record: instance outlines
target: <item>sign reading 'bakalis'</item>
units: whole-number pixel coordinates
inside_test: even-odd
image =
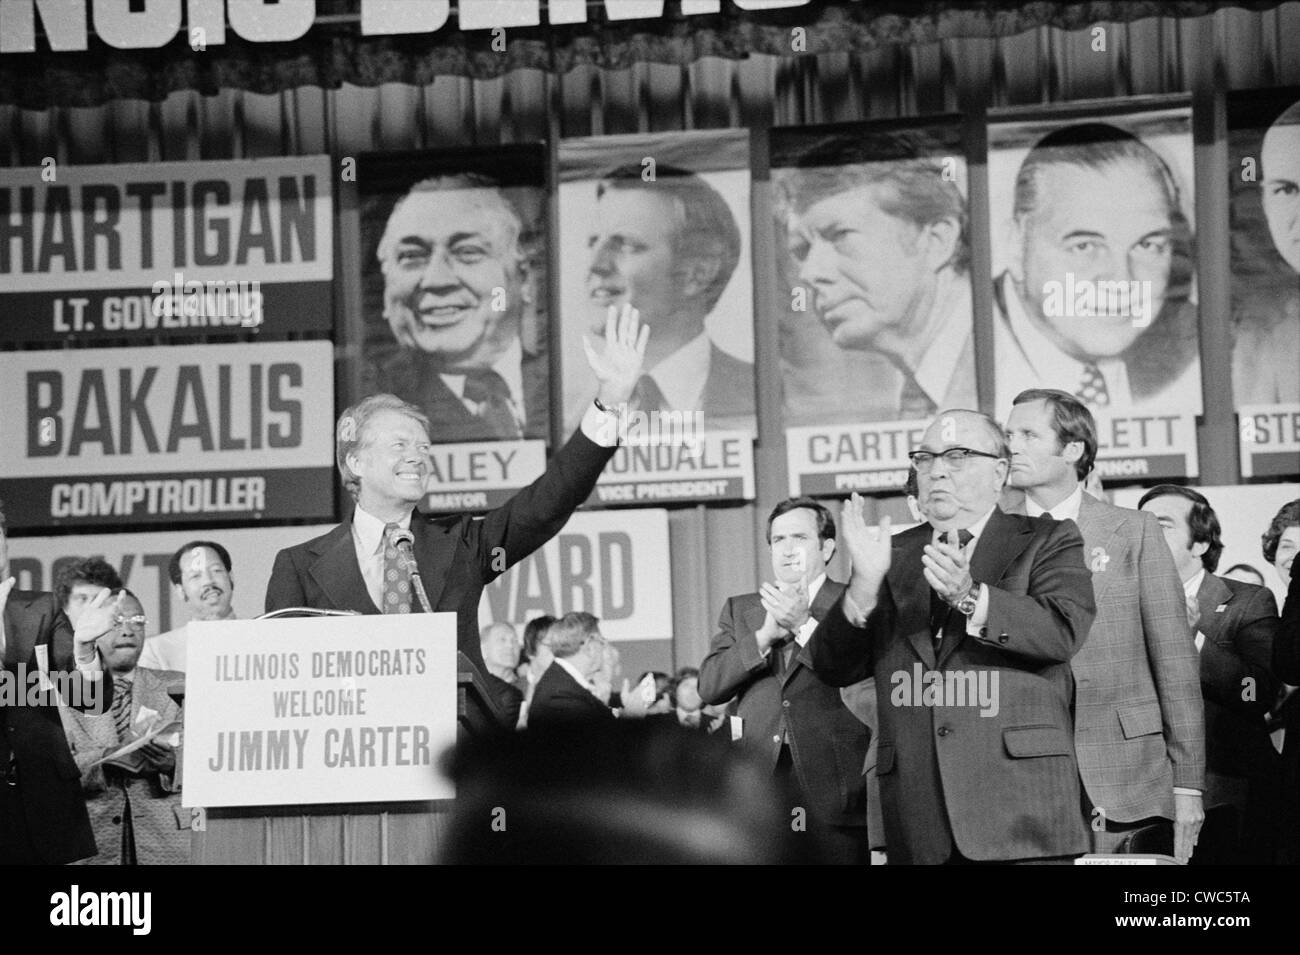
[[[0,170],[0,332],[10,342],[111,340],[160,337],[198,339],[209,333],[274,335],[288,332],[327,331],[332,327],[331,284],[333,273],[332,192],[328,156],[249,161],[72,166],[49,160],[40,167]]]
[[[330,342],[10,352],[0,356],[0,441],[7,450],[0,489],[12,527],[42,527],[75,521],[80,524],[242,520],[268,518],[329,518],[333,511],[332,428],[333,363]]]
[[[0,4],[0,53],[36,51],[38,21],[50,47],[55,52],[88,49],[88,26],[92,20],[95,34],[107,45],[122,49],[143,49],[164,46],[176,38],[182,27],[182,0],[155,0],[139,5],[101,0],[7,0]],[[315,0],[186,0],[186,40],[195,50],[226,43],[226,25],[240,39],[255,42],[288,42],[305,36],[313,25],[317,13]],[[425,34],[443,29],[451,20],[452,0],[361,0],[361,35]],[[468,30],[539,26],[542,22],[542,0],[459,0],[457,27]],[[612,21],[659,18],[666,12],[665,0],[605,0],[605,17]],[[588,21],[588,0],[547,0],[546,21],[552,25],[580,24]],[[806,6],[810,0],[729,0],[739,10],[756,11]],[[722,10],[723,0],[681,0],[681,12],[687,16],[717,14]]]

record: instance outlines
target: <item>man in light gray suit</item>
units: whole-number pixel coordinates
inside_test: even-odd
[[[1012,454],[1009,484],[1024,491],[1026,513],[1076,521],[1084,538],[1085,559],[1092,572],[1097,615],[1084,646],[1071,660],[1075,681],[1075,743],[1095,853],[1114,851],[1129,832],[1166,818],[1174,821],[1174,856],[1187,862],[1204,819],[1205,755],[1204,714],[1197,653],[1190,628],[1182,583],[1155,515],[1105,504],[1084,493],[1082,481],[1092,468],[1098,446],[1094,419],[1082,401],[1061,390],[1033,389],[1017,394],[1005,427]]]

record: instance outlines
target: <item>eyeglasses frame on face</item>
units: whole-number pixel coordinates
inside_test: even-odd
[[[931,473],[935,459],[943,458],[948,469],[952,471],[960,471],[965,467],[968,458],[972,455],[997,460],[1008,460],[1001,455],[965,447],[946,448],[943,452],[935,452],[923,450],[915,450],[908,453],[909,460],[918,473]],[[957,454],[955,458],[948,457]]]
[[[148,619],[145,614],[136,614],[129,616],[124,616],[119,614],[114,617],[114,623],[115,627],[120,627],[129,622],[137,623],[139,627],[133,628],[127,628],[139,632],[144,632],[147,625]]]

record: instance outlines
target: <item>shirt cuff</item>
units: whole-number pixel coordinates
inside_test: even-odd
[[[968,619],[966,629],[967,635],[978,636],[987,622],[989,610],[989,590],[987,585],[979,584],[979,595],[975,609]]]
[[[90,662],[84,663],[75,660],[75,653],[74,656],[74,662],[78,671],[85,677],[94,680],[99,678],[102,673],[102,669],[98,652],[96,652]]]
[[[842,603],[843,611],[846,618],[851,625],[858,628],[864,628],[867,617],[867,614],[863,613],[847,591],[843,594]]]
[[[818,625],[818,621],[810,615],[808,619],[795,635],[796,642],[801,646],[806,645],[811,638]]]
[[[1183,795],[1200,796],[1202,795],[1202,791],[1192,788],[1175,786],[1173,789],[1174,795]]]
[[[599,446],[607,448],[616,447],[619,443],[619,418],[616,412],[610,411],[602,412],[593,402],[588,407],[580,423],[580,429],[586,437]]]

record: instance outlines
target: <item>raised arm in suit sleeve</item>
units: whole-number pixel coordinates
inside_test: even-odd
[[[726,602],[719,619],[719,631],[712,639],[709,652],[699,667],[698,692],[705,703],[713,705],[725,703],[747,686],[755,677],[763,675],[769,667],[768,656],[759,652],[756,634],[741,621],[742,610],[734,596]]]
[[[272,572],[268,582],[264,606],[267,613],[286,608],[307,606],[307,599],[294,563],[291,550],[286,548],[279,551],[275,559]]]
[[[827,684],[838,687],[849,686],[871,675],[874,670],[875,640],[891,633],[894,619],[892,597],[886,580],[881,586],[876,605],[861,627],[855,626],[846,614],[845,601],[850,599],[848,590],[832,605],[818,625],[807,645],[815,673]]]
[[[470,540],[470,549],[478,558],[485,581],[491,580],[544,544],[562,528],[574,511],[591,493],[599,476],[617,448],[598,444],[581,428],[551,459],[543,474],[500,507],[488,513],[483,520],[468,522],[469,534],[478,534],[478,541]]]
[[[1300,576],[1296,575],[1300,567],[1300,559],[1292,563],[1290,582],[1273,649],[1273,669],[1277,678],[1287,684],[1300,685]]]
[[[1237,591],[1234,600],[1241,599],[1245,604],[1230,641],[1212,633],[1208,633],[1200,652],[1202,690],[1205,696],[1226,707],[1261,721],[1265,718],[1275,698],[1277,685],[1272,674],[1271,662],[1278,621],[1273,595],[1267,588],[1259,587],[1246,596]]]
[[[1082,536],[1073,521],[1061,521],[1053,525],[1030,567],[1026,593],[1016,593],[995,585],[986,585],[989,597],[987,622],[976,639],[1028,660],[1049,663],[1067,663],[1085,643],[1096,612],[1091,575],[1084,562]]]
[[[1200,663],[1187,619],[1186,598],[1181,580],[1155,514],[1140,510],[1135,516],[1142,521],[1140,550],[1137,555],[1140,588],[1139,599],[1147,652],[1160,706],[1166,747],[1173,766],[1173,786],[1204,791],[1205,764],[1204,708],[1200,678]]]

